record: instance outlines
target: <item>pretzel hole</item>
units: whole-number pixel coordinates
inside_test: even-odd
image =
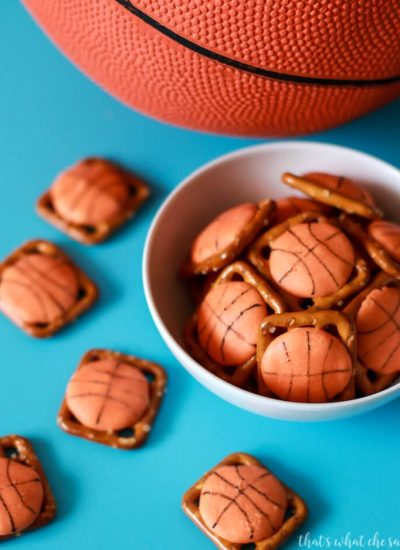
[[[130,187],[129,185],[129,195],[133,197],[137,195],[138,193],[138,192],[137,188],[131,185]]]
[[[306,298],[302,299],[299,299],[299,304],[301,308],[305,310],[314,305],[313,300],[310,298]]]
[[[378,379],[378,375],[376,372],[369,369],[366,370],[366,375],[368,379],[371,383],[375,383]]]
[[[48,327],[48,323],[34,323],[30,325],[31,327],[39,329],[44,329]]]
[[[7,458],[17,458],[19,457],[19,453],[16,447],[14,446],[8,446],[3,449],[4,453]]]
[[[143,372],[144,376],[145,376],[149,383],[153,383],[155,380],[155,375],[151,372]]]
[[[96,228],[94,226],[88,225],[81,225],[81,229],[88,234],[92,234],[96,233]]]
[[[260,249],[260,255],[264,260],[268,260],[270,256],[272,251],[271,250],[270,246],[268,246],[266,245]]]
[[[80,287],[77,294],[77,301],[81,300],[86,297],[87,293],[86,289],[84,287]]]
[[[254,543],[248,543],[241,546],[241,550],[252,550],[256,549],[256,544]]]
[[[118,437],[125,438],[127,439],[130,438],[134,437],[135,433],[134,429],[129,427],[118,431],[117,433]]]

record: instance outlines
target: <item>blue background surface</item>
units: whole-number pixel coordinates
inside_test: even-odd
[[[304,496],[310,507],[310,519],[300,532],[333,537],[361,536],[399,537],[399,438],[400,400],[367,415],[348,420],[321,424],[292,424],[264,419],[234,408],[202,388],[176,363],[158,335],[146,307],[141,282],[141,255],[147,229],[160,203],[174,186],[195,168],[221,154],[256,141],[208,136],[166,126],[130,111],[92,84],[53,47],[17,2],[2,2],[0,10],[0,258],[26,240],[37,237],[48,238],[63,246],[98,283],[101,289],[101,303],[74,326],[47,341],[31,340],[0,315],[0,434],[19,433],[31,438],[47,472],[60,508],[56,521],[45,528],[6,543],[18,549],[63,550],[75,549],[101,550],[113,547],[125,549],[207,549],[213,546],[180,511],[181,494],[204,472],[230,452],[241,450],[253,453],[266,462],[284,481]],[[83,352],[94,346],[115,348],[150,358],[164,364],[170,374],[169,388],[162,410],[146,447],[132,452],[117,451],[68,436],[58,429],[54,420],[67,382]],[[154,195],[140,215],[112,240],[92,249],[75,243],[36,216],[33,203],[59,170],[84,156],[95,154],[115,158],[143,175],[153,185]],[[355,147],[400,166],[400,106],[397,102],[352,124],[308,138]],[[297,536],[287,546],[288,550],[298,548]]]

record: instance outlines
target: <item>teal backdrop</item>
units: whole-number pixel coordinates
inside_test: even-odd
[[[7,547],[23,550],[97,550],[120,549],[207,550],[213,546],[180,511],[181,495],[201,474],[229,453],[240,450],[255,454],[307,500],[311,512],[307,523],[286,547],[328,547],[327,538],[346,549],[357,544],[378,548],[386,541],[385,550],[400,537],[399,400],[370,414],[343,421],[315,424],[286,423],[258,417],[225,403],[195,382],[172,357],[158,334],[146,306],[141,283],[141,258],[145,236],[154,215],[167,194],[191,171],[219,155],[256,142],[252,140],[205,135],[167,126],[127,109],[93,84],[59,53],[16,1],[2,0],[0,10],[0,258],[29,238],[46,237],[63,246],[99,284],[102,298],[96,307],[71,328],[44,342],[29,338],[0,315],[0,434],[19,433],[31,439],[45,467],[59,506],[58,517],[50,526],[7,542]],[[169,371],[169,387],[162,410],[146,447],[132,452],[117,451],[69,436],[59,430],[55,421],[66,383],[82,355],[89,347],[110,347],[158,361]],[[35,201],[60,169],[87,155],[103,155],[115,159],[134,169],[151,183],[153,194],[148,204],[133,222],[106,244],[89,249],[73,241],[40,219],[34,211]],[[399,101],[346,126],[306,138],[349,146],[371,153],[400,167],[400,106]]]

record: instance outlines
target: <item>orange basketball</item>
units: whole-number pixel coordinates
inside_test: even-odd
[[[344,123],[384,104],[398,96],[400,91],[400,13],[397,0],[366,0],[359,2],[344,0],[281,0],[274,2],[267,0],[208,0],[190,2],[180,0],[23,0],[26,6],[44,29],[67,55],[84,71],[107,90],[131,106],[150,115],[175,124],[215,132],[249,135],[289,135],[312,132]]]

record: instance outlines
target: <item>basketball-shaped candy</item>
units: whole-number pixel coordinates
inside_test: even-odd
[[[77,370],[68,384],[66,394],[66,400],[68,408],[81,424],[93,429],[110,432],[130,427],[138,421],[149,406],[150,393],[148,380],[140,370],[130,365],[114,359],[106,359],[91,362]]]
[[[52,185],[50,192],[53,207],[60,216],[68,222],[89,226],[96,226],[109,222],[125,210],[127,201],[129,197],[129,188],[121,171],[109,162],[99,158],[89,158],[61,173]]]
[[[368,227],[368,234],[379,243],[396,261],[400,262],[400,226],[396,224],[387,221],[379,220],[371,223]]]
[[[245,203],[234,207],[222,213],[205,228],[197,237],[193,243],[191,250],[191,261],[194,263],[200,263],[217,254],[219,254],[235,242],[241,233],[256,215],[258,207],[252,203]]]
[[[175,124],[216,132],[249,135],[284,135],[312,132],[346,122],[386,103],[400,94],[400,12],[397,0],[310,0],[277,2],[254,0],[216,1],[152,0],[23,0],[30,12],[66,55],[93,79],[124,102],[150,115]]]
[[[370,206],[374,206],[375,202],[373,198],[363,186],[351,179],[343,176],[339,176],[323,173],[306,173],[304,178],[327,189],[333,190],[351,199],[361,202]]]
[[[65,316],[78,299],[79,281],[77,273],[73,265],[63,258],[55,257],[45,254],[38,253],[22,255],[15,263],[4,269],[0,282],[0,307],[2,311],[18,324],[36,325],[34,324],[47,325],[60,318]]]
[[[363,302],[357,314],[356,321],[358,349],[358,355],[364,366],[376,372],[388,374],[400,371],[400,292],[398,288],[383,287],[370,292]]]
[[[319,213],[328,212],[329,210],[326,206],[311,199],[293,196],[276,200],[276,223],[278,224],[283,222],[292,217],[304,212],[310,211]]]
[[[286,291],[296,296],[305,298],[322,297],[332,294],[341,289],[347,282],[353,270],[355,260],[353,247],[345,235],[337,228],[327,223],[318,223],[296,224],[291,227],[271,243],[271,252],[269,260],[271,274],[276,283]]]
[[[345,389],[351,380],[352,372],[352,361],[348,351],[338,338],[318,328],[299,327],[284,333],[273,340],[266,349],[261,360],[261,375],[268,388],[281,399],[298,402],[328,402]]]
[[[243,544],[260,541],[273,535],[283,524],[287,506],[287,499],[285,489],[278,479],[265,468],[257,465],[228,465],[217,468],[210,473],[203,486],[201,492],[199,506],[200,515],[209,529],[218,536],[229,542]]]
[[[249,283],[235,281],[215,284],[207,294],[198,308],[197,317],[197,331],[200,344],[210,357],[219,364],[231,366],[240,364],[251,358],[256,352],[258,329],[262,320],[267,314],[267,308],[259,292]]]
[[[0,460],[0,536],[7,536],[15,534],[25,530],[36,520],[42,508],[44,493],[42,482],[37,472],[31,467],[12,459],[2,457]]]

